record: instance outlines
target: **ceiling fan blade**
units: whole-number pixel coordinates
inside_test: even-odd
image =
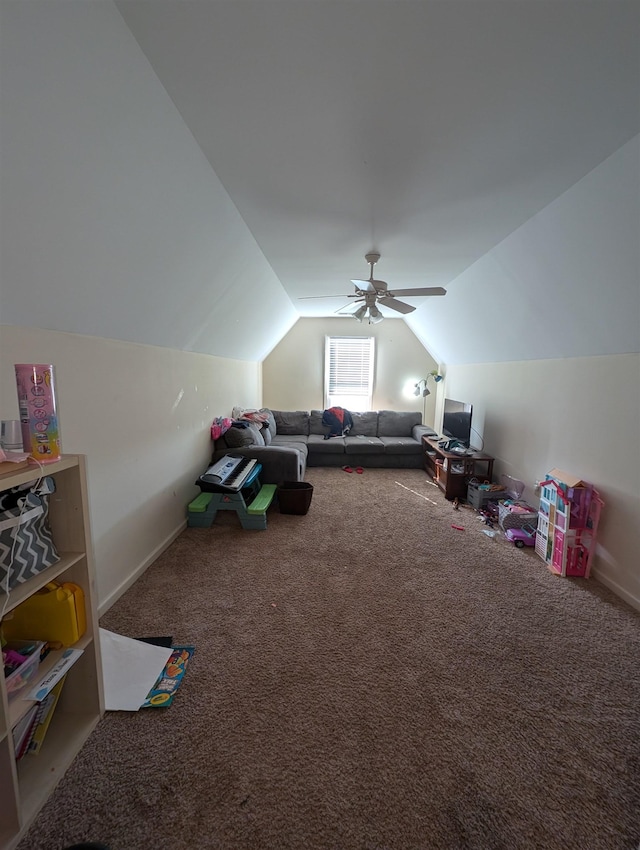
[[[393,289],[390,294],[393,296],[401,296],[405,297],[416,296],[442,296],[446,295],[446,290],[441,287],[423,287],[425,288],[405,289]]]
[[[342,315],[353,316],[353,315],[358,304],[357,300],[356,302],[352,302],[343,306],[334,312],[335,314]]]
[[[389,295],[378,298],[378,303],[382,304],[383,306],[388,307],[400,313],[407,314],[414,311],[416,308],[401,301],[397,300],[392,295]]]
[[[351,282],[357,289],[366,292],[375,292],[376,290],[374,283],[377,283],[377,281],[363,280],[353,280],[352,278]]]
[[[321,298],[342,298],[347,297],[351,298],[353,297],[357,297],[357,293],[352,294],[348,294],[346,297],[342,294],[336,295],[329,295],[307,296],[300,297],[296,300],[305,300]]]

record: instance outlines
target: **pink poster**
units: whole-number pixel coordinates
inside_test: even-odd
[[[54,367],[50,364],[15,364],[15,369],[20,417],[24,451],[42,463],[54,462],[60,459],[61,455],[54,380]]]

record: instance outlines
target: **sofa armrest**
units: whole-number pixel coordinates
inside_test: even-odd
[[[247,446],[221,451],[215,451],[212,461],[218,460],[226,454],[233,454],[257,460],[262,466],[260,477],[261,484],[279,484],[285,481],[303,481],[306,467],[306,455],[292,447],[276,446]]]
[[[415,425],[412,429],[412,434],[413,438],[420,442],[423,436],[432,437],[437,436],[437,432],[430,427],[425,425]]]

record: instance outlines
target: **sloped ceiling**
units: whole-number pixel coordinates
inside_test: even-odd
[[[382,256],[375,273],[392,287],[444,286],[448,296],[440,299],[403,299],[419,308],[408,320],[415,332],[444,361],[514,359],[513,344],[498,341],[468,345],[463,354],[443,328],[458,327],[458,335],[474,328],[473,305],[505,305],[505,280],[495,283],[495,267],[478,276],[479,262],[640,132],[639,50],[640,20],[638,2],[545,2],[390,0],[363,2],[320,0],[244,0],[238,3],[213,0],[121,0],[118,9],[301,316],[330,316],[349,302],[350,279],[369,276],[363,254],[376,248]],[[621,335],[601,314],[611,299],[599,299],[590,321],[606,335],[589,350],[590,318],[575,339],[545,346],[539,335],[544,318],[517,324],[518,357],[567,356],[638,348],[637,331]],[[525,317],[533,286],[545,286],[540,278],[516,280],[506,296]],[[629,282],[630,260],[617,299],[622,316],[638,310],[638,286]],[[572,298],[563,299],[559,322],[572,323]],[[632,197],[625,211],[637,216]]]
[[[446,364],[640,351],[639,171],[640,114],[640,6],[636,0],[249,0],[31,0],[0,3],[2,82],[0,321],[252,360],[262,360],[299,317],[332,316],[350,302],[351,279],[369,276],[364,254],[380,251],[376,274],[394,288],[443,286],[445,298],[404,298],[417,308],[406,321],[434,357]]]
[[[267,260],[164,89],[111,0],[71,2],[67,0],[34,0],[28,3],[0,3],[0,135],[0,197],[2,220],[0,231],[0,322],[18,327],[33,327],[259,362],[296,321],[297,314]]]

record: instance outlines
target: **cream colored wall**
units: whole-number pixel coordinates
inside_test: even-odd
[[[200,492],[193,482],[209,463],[211,451],[209,428],[213,417],[230,414],[234,404],[249,407],[260,405],[260,364],[78,335],[0,325],[0,419],[18,419],[18,412],[13,363],[54,363],[55,369],[62,452],[87,454],[89,496],[97,574],[99,609],[106,610],[158,555],[184,527],[187,503]]]
[[[263,362],[263,401],[266,406],[281,410],[306,409],[324,409],[324,364],[325,336],[374,336],[376,341],[376,360],[374,380],[373,409],[416,410],[423,412],[423,398],[416,398],[411,391],[415,382],[437,368],[437,364],[402,319],[387,319],[376,325],[362,325],[351,319],[333,318],[301,318]],[[434,413],[436,392],[434,382],[430,381],[431,395],[427,397],[426,422],[432,425]]]
[[[497,458],[496,472],[509,474],[526,482],[525,498],[537,506],[534,485],[553,467],[564,469],[594,484],[605,501],[594,564],[594,575],[640,610],[640,354],[557,360],[529,361],[448,367],[441,395],[473,403],[473,426],[483,436],[485,450]]]

